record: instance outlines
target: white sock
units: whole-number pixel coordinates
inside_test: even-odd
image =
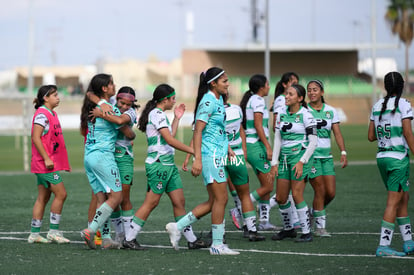
[[[192,227],[193,226],[189,225],[185,227],[182,232],[183,232],[184,237],[186,238],[188,242],[193,242],[197,240],[197,239],[192,229]]]
[[[309,210],[307,205],[306,204],[303,208],[297,209],[298,217],[299,215],[299,219],[301,226],[303,235],[304,234],[306,234],[310,232],[310,223],[309,214]]]
[[[125,237],[126,241],[133,241],[131,240],[136,239],[137,234],[141,231],[142,227],[134,222],[133,220],[130,224],[130,230],[127,230],[129,231],[125,233]]]

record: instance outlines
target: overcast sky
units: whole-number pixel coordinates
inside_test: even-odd
[[[145,60],[154,55],[161,60],[169,61],[180,56],[182,48],[192,41],[193,45],[244,45],[252,40],[250,5],[251,0],[69,0],[31,0],[32,6],[31,12],[34,24],[34,65],[81,65],[94,64],[100,58],[115,61],[130,58]],[[270,12],[270,44],[338,44],[370,43],[371,39],[371,0],[269,0]],[[30,0],[0,0],[1,5],[0,14],[0,71],[28,64],[28,55]],[[377,44],[393,44],[399,48],[377,51],[377,57],[391,57],[397,60],[399,69],[404,69],[404,48],[396,36],[392,35],[384,17],[388,0],[377,0],[376,7]],[[192,11],[194,18],[194,31],[191,38],[186,31],[186,13]],[[263,13],[265,0],[258,0],[258,7]],[[259,40],[264,41],[264,27],[259,30]],[[361,51],[361,57],[370,56],[370,51]],[[413,45],[410,49],[412,61],[414,57]]]

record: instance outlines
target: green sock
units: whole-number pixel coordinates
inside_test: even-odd
[[[214,246],[223,244],[223,239],[224,233],[225,227],[224,229],[224,224],[212,224],[212,245]]]

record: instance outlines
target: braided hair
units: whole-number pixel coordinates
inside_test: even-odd
[[[381,120],[382,116],[386,109],[388,101],[391,97],[396,96],[396,98],[394,104],[394,109],[390,112],[394,115],[396,111],[398,106],[399,100],[402,94],[404,86],[404,80],[402,76],[399,72],[390,72],[385,75],[384,80],[384,87],[387,93],[382,104],[382,107],[380,113],[379,120]]]

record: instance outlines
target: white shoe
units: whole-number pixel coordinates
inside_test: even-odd
[[[257,228],[260,231],[274,231],[282,229],[274,225],[267,221],[268,222],[260,222]]]
[[[179,250],[179,244],[178,244],[181,237],[181,233],[178,229],[177,227],[177,223],[169,223],[166,225],[166,229],[169,234],[170,241],[172,245],[175,250]]]
[[[30,234],[28,238],[28,243],[49,243],[51,242],[47,239],[43,237],[38,234]]]
[[[47,239],[52,242],[60,244],[65,244],[70,243],[70,240],[64,237],[60,231],[49,231],[47,235]]]
[[[314,233],[315,236],[322,237],[331,237],[331,234],[328,232],[327,232],[325,228],[317,228]]]
[[[114,240],[119,243],[122,244],[122,243],[125,238],[125,233],[123,232],[116,234]]]
[[[118,242],[113,240],[110,238],[102,238],[101,250],[102,249],[120,249],[122,246],[122,244]]]
[[[226,245],[224,244],[220,244],[222,245],[213,246],[213,244],[210,248],[210,254],[213,255],[238,255],[240,254],[238,251],[232,250]]]

